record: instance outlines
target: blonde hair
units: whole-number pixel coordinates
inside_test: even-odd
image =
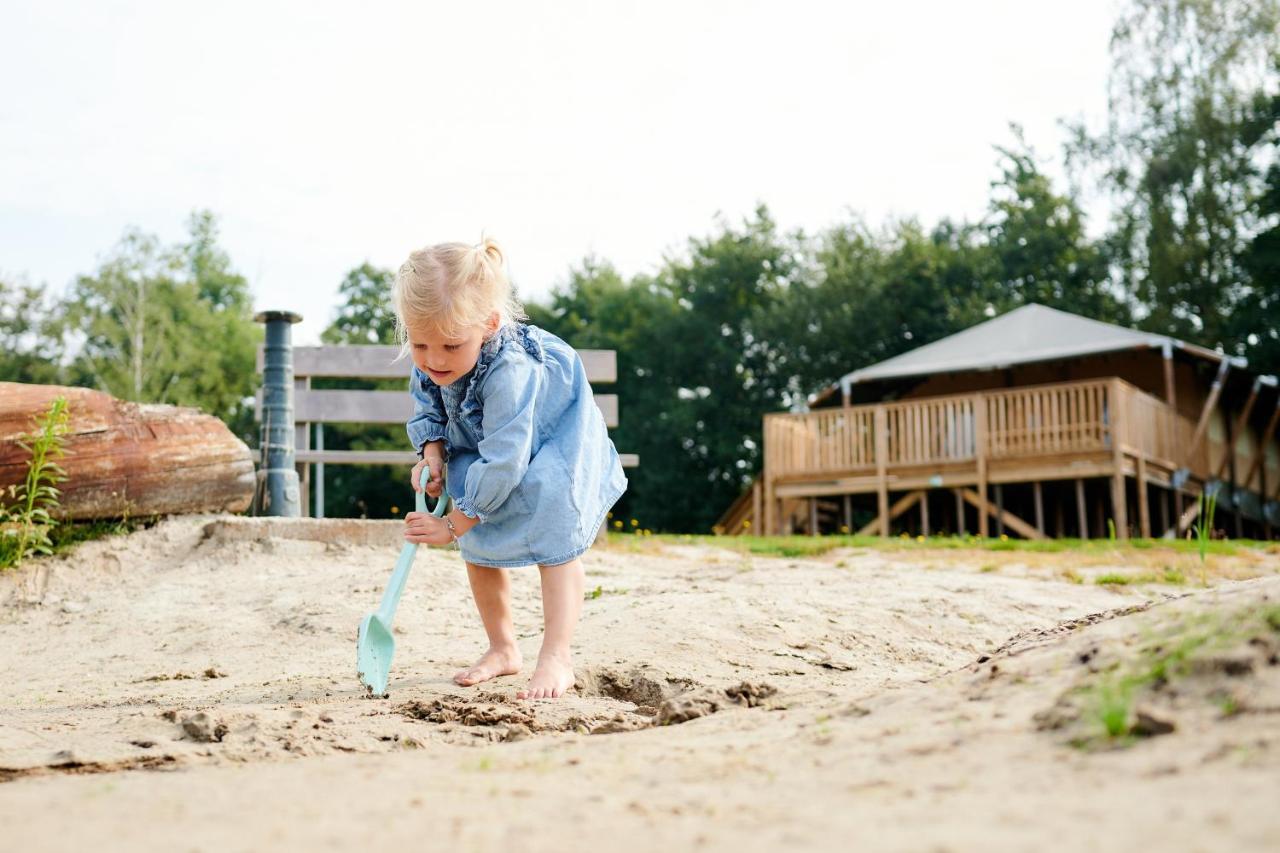
[[[402,345],[401,357],[408,352],[408,328],[431,324],[449,336],[458,331],[486,325],[494,314],[498,315],[500,328],[524,319],[525,315],[506,274],[503,252],[497,242],[484,237],[478,245],[471,245],[455,242],[432,245],[412,252],[398,270],[392,289],[392,300],[397,322],[397,339]]]

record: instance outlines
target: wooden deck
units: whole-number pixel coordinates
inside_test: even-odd
[[[878,516],[868,528],[887,536],[892,519],[923,500],[927,520],[927,490],[948,489],[978,510],[980,535],[988,535],[989,518],[1026,536],[1043,535],[1042,482],[1109,478],[1113,519],[1118,536],[1126,537],[1129,525],[1126,478],[1134,480],[1138,533],[1152,535],[1148,486],[1171,488],[1179,468],[1190,475],[1189,483],[1204,482],[1211,476],[1203,427],[1180,415],[1167,403],[1119,379],[1111,378],[879,404],[826,409],[802,414],[775,414],[764,417],[764,476],[726,514],[721,527],[731,533],[754,527],[760,532],[781,533],[789,529],[797,501],[808,505],[816,529],[816,499],[876,493]],[[999,507],[1000,484],[1034,483],[1037,523],[1033,526]],[[990,503],[988,486],[997,486],[997,503]],[[891,507],[890,493],[908,493]],[[1083,527],[1083,497],[1076,491]]]

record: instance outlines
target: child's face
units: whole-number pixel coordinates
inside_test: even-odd
[[[487,336],[496,330],[497,322],[492,322],[492,328],[480,326],[446,332],[433,325],[409,329],[408,334],[413,361],[417,367],[439,386],[449,385],[468,374],[476,364],[480,349]]]

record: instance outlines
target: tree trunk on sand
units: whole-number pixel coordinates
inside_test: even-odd
[[[29,453],[17,445],[22,435],[34,431],[33,419],[43,414],[58,395],[68,400],[69,426],[64,445],[67,454],[60,462],[69,479],[59,484],[62,518],[80,519],[133,517],[202,512],[242,512],[250,506],[256,479],[251,451],[219,419],[190,408],[132,403],[86,388],[0,382],[0,488],[25,480]]]

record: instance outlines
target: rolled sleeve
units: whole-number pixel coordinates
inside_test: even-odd
[[[449,450],[446,436],[447,419],[438,387],[414,366],[410,382],[410,393],[414,403],[414,414],[406,425],[408,436],[416,451],[421,455],[424,445],[432,441],[442,440],[446,441],[446,451]]]
[[[536,403],[541,375],[535,363],[522,356],[495,362],[479,391],[483,412],[482,420],[483,436],[478,445],[479,459],[467,470],[464,493],[455,506],[466,515],[483,521],[500,507],[523,478],[530,463],[534,441]]]

